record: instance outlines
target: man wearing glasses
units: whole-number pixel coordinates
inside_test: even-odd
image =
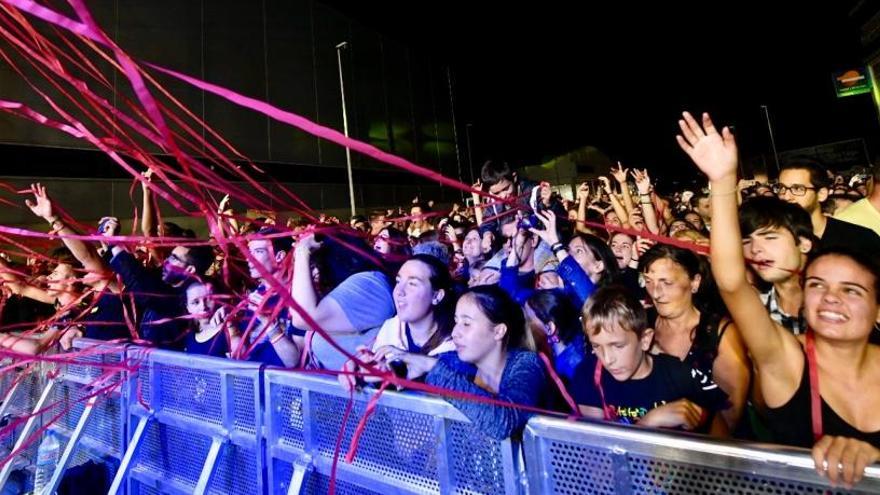
[[[824,247],[833,246],[845,246],[876,254],[880,248],[880,236],[871,230],[824,215],[821,209],[821,203],[827,199],[831,182],[824,168],[814,160],[805,158],[793,160],[782,167],[778,180],[773,189],[780,199],[801,206],[810,216],[814,235],[821,240]]]

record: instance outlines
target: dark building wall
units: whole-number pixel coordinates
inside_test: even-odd
[[[87,2],[101,26],[134,57],[187,73],[294,112],[326,126],[342,131],[341,105],[336,45],[347,40],[350,48],[342,53],[350,135],[449,176],[456,176],[458,167],[453,134],[449,91],[445,64],[369,29],[315,0],[265,0],[249,2],[226,0],[92,0]],[[345,167],[344,149],[198,90],[167,77],[156,75],[157,79],[194,112],[252,160],[335,168]],[[0,142],[23,145],[73,148],[89,146],[64,134],[8,115],[0,115]],[[51,111],[9,67],[0,63],[0,93],[4,99],[21,101],[50,115]],[[124,76],[112,77],[108,64],[96,62],[112,82],[116,92],[93,86],[123,110],[123,97],[132,97]],[[84,165],[81,171],[54,170],[31,169],[47,175],[103,177]],[[354,154],[354,165],[361,171],[389,168]],[[309,182],[323,182],[322,177],[309,177]],[[5,176],[18,171],[0,170]]]

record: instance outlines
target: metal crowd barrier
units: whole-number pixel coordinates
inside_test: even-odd
[[[334,379],[281,371],[266,371],[265,376],[267,460],[271,494],[322,494],[327,492],[338,436],[344,430],[336,472],[337,493],[354,494],[401,494],[432,493],[519,494],[515,449],[511,440],[498,441],[485,436],[456,409],[441,399],[413,393],[384,392],[360,439],[356,456],[350,465],[344,461],[354,431],[374,391],[357,393],[348,421],[343,426],[343,415],[350,397]]]
[[[42,363],[28,363],[6,371],[3,385],[5,392],[0,409],[0,421],[4,426],[3,453],[7,460],[0,469],[0,487],[4,486],[10,474],[16,469],[29,467],[34,464],[38,441],[27,445],[32,433],[42,427],[42,416],[34,414],[49,403],[51,389],[45,387],[46,366]]]
[[[1,408],[8,421],[18,422],[21,426],[13,430],[14,443],[7,452],[7,456],[29,442],[28,447],[5,463],[0,471],[0,486],[4,486],[13,470],[21,468],[32,469],[37,449],[44,435],[38,435],[45,425],[55,433],[62,446],[60,458],[50,481],[50,492],[56,489],[66,469],[90,461],[114,465],[113,458],[117,464],[124,450],[126,420],[124,416],[122,390],[127,375],[117,368],[124,360],[125,346],[81,339],[74,344],[74,350],[81,352],[72,361],[55,364],[51,362],[34,363],[5,374],[3,381],[11,383]],[[95,392],[103,386],[108,389],[100,394]]]
[[[594,495],[661,494],[795,494],[880,493],[880,467],[873,466],[866,469],[866,476],[853,491],[831,487],[827,480],[816,475],[812,458],[804,449],[736,442],[723,442],[695,436],[675,435],[633,427],[581,422],[576,423],[545,417],[531,419],[525,430],[523,445],[531,494]]]
[[[122,493],[126,486],[131,495],[159,493],[184,493],[251,494],[264,492],[261,399],[261,370],[258,364],[181,353],[132,347],[128,351],[128,360],[134,363],[140,362],[137,374],[129,379],[128,406],[130,436],[127,448],[110,490],[112,494]]]
[[[814,472],[812,459],[805,450],[739,442],[723,442],[701,437],[590,422],[575,422],[536,416],[527,425],[521,442],[494,440],[483,435],[458,410],[440,398],[414,393],[384,392],[363,431],[356,456],[350,465],[344,459],[354,432],[375,389],[356,393],[349,418],[343,422],[350,396],[331,378],[278,370],[265,370],[251,363],[79,340],[74,345],[80,352],[73,363],[56,365],[29,364],[0,376],[0,413],[20,420],[13,439],[19,447],[45,424],[62,439],[62,454],[50,483],[56,488],[65,470],[90,460],[108,465],[115,474],[110,494],[322,494],[328,492],[335,453],[340,440],[335,485],[338,494],[603,494],[797,494],[880,493],[880,466],[869,467],[864,480],[852,491],[832,486]],[[0,469],[0,489],[12,470],[33,464],[39,439]],[[93,390],[122,380],[126,383],[92,399]],[[129,373],[116,365],[123,363],[138,371]]]
[[[50,429],[58,434],[63,446],[62,454],[50,481],[50,492],[56,489],[66,469],[90,461],[106,464],[112,473],[121,461],[126,447],[126,416],[124,390],[128,375],[124,370],[126,348],[121,345],[109,345],[100,341],[82,339],[74,343],[74,351],[79,352],[74,362],[60,366],[58,375],[46,385],[53,388],[54,401],[65,406],[59,418],[51,423]],[[55,415],[50,411],[42,416],[51,420]]]

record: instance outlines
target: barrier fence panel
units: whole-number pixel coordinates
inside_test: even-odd
[[[13,471],[24,468],[30,474],[33,470],[38,443],[33,436],[43,425],[43,418],[38,412],[49,404],[55,382],[45,380],[46,369],[50,368],[44,363],[36,362],[22,365],[6,372],[14,377],[2,404],[2,422],[6,425],[15,425],[9,429],[4,450],[7,460],[0,469],[0,487],[4,487]]]
[[[137,372],[129,381],[129,443],[110,492],[120,493],[126,483],[132,495],[146,493],[245,494],[262,493],[264,485],[260,368],[258,364],[158,350],[149,351],[133,347],[128,350],[128,359],[141,362]]]
[[[17,384],[17,375],[15,372],[7,371],[0,374],[0,419],[4,416],[9,406],[9,401],[7,400]],[[4,359],[0,359],[0,369],[6,370],[7,367],[14,366],[14,362],[10,359],[6,358]]]
[[[81,465],[89,461],[106,466],[112,471],[124,451],[126,419],[124,415],[122,389],[126,374],[121,371],[104,370],[106,366],[119,366],[124,358],[124,346],[80,339],[74,343],[74,350],[80,352],[71,364],[35,363],[8,371],[12,384],[2,406],[8,415],[6,422],[17,421],[21,424],[14,431],[14,444],[6,451],[5,456],[29,442],[28,447],[4,465],[0,471],[0,487],[4,487],[13,471],[23,469],[26,479],[32,479],[37,448],[45,436],[44,426],[55,433],[63,449],[50,482],[50,491],[56,488],[67,468]],[[99,395],[92,394],[92,387],[112,387],[115,383],[115,388]]]
[[[514,445],[510,440],[498,441],[485,436],[451,405],[441,399],[413,393],[385,392],[365,426],[354,461],[349,465],[344,459],[354,432],[374,391],[359,392],[355,395],[353,408],[347,423],[342,423],[350,395],[333,379],[284,371],[270,370],[265,372],[266,454],[271,494],[319,494],[327,492],[337,439],[342,434],[336,481],[337,493],[346,494],[480,493],[491,494],[518,494],[519,482]]]
[[[127,415],[124,391],[127,374],[124,369],[126,346],[85,339],[79,339],[74,342],[73,349],[76,354],[72,362],[60,365],[54,382],[52,403],[54,407],[43,415],[45,421],[50,421],[58,415],[57,420],[51,422],[49,428],[56,433],[62,445],[62,454],[50,481],[50,491],[56,489],[66,469],[92,461],[100,466],[105,466],[113,477],[125,450]]]
[[[738,442],[722,442],[693,436],[675,435],[632,427],[582,422],[573,422],[545,417],[532,418],[526,428],[523,443],[530,493],[537,494],[589,495],[662,494],[666,495],[687,494],[731,493],[743,495],[758,494],[795,494],[880,493],[880,466],[868,467],[865,479],[851,492],[839,487],[833,487],[815,472],[813,462],[807,450]]]
[[[519,459],[520,447],[511,440],[499,441],[486,437],[453,406],[440,398],[414,393],[384,392],[365,425],[353,463],[344,462],[354,433],[376,389],[355,392],[348,421],[343,421],[351,396],[332,378],[279,370],[263,370],[258,364],[82,340],[77,340],[73,362],[27,364],[11,371],[17,380],[0,383],[5,392],[2,408],[18,423],[15,440],[17,446],[34,437],[44,424],[59,436],[62,452],[50,483],[56,488],[66,470],[91,460],[108,466],[116,474],[109,493],[154,494],[324,494],[329,490],[334,454],[339,441],[336,492],[343,495],[436,493],[441,494],[632,494],[809,494],[880,493],[880,465],[867,468],[865,479],[851,491],[831,485],[816,473],[807,450],[741,442],[723,442],[701,437],[591,422],[575,422],[540,416],[529,421],[523,436],[524,468]],[[0,487],[4,486],[12,471],[22,469],[32,474],[38,440],[0,469]],[[93,392],[109,385],[111,389],[98,396]]]
[[[18,389],[26,387],[24,377],[30,372],[24,371],[35,365],[18,365],[11,359],[6,358],[0,361],[0,365],[4,371],[0,374],[0,424],[5,426],[25,411],[30,412],[33,406],[33,402],[28,405],[25,401],[32,400],[24,391]],[[0,442],[4,455],[11,452],[16,438],[14,431],[4,435]]]

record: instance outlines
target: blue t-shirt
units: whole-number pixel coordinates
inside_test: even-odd
[[[333,299],[340,307],[355,331],[351,332],[330,334],[333,340],[350,354],[354,353],[357,347],[361,345],[368,346],[374,340],[378,330],[386,320],[396,314],[392,296],[392,288],[386,276],[377,271],[355,273],[349,277],[329,293],[326,297]],[[311,344],[312,356],[321,368],[336,370],[340,369],[347,358],[316,332]]]
[[[259,342],[254,345],[247,357],[247,361],[263,363],[270,366],[285,367],[283,362],[271,343],[267,333],[261,331],[256,323],[250,323],[255,314],[250,310],[244,310],[238,324],[238,330],[244,334],[250,327],[250,332],[247,333],[248,343],[245,348],[252,344],[259,338]],[[289,337],[306,335],[303,331],[293,326],[290,317],[290,308],[284,307],[279,310],[275,321],[280,329]],[[263,307],[263,311],[270,314],[274,313],[277,305],[283,302],[280,295],[276,293],[271,295]],[[269,289],[261,285],[253,291],[261,295],[268,293]]]
[[[186,353],[212,356],[217,357],[227,357],[227,353],[230,351],[226,335],[223,331],[219,331],[211,338],[204,342],[199,342],[196,338],[198,334],[192,330],[186,335],[184,350]]]

